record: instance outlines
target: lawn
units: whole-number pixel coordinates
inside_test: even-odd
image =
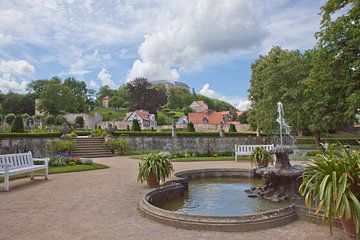
[[[91,165],[80,165],[61,167],[49,167],[49,174],[53,174],[66,173],[73,172],[90,171],[94,170],[105,169],[109,167],[103,164],[95,163]],[[25,173],[16,175],[10,177],[10,180],[13,180],[23,178],[30,177],[30,173]],[[0,182],[3,182],[3,179],[4,178],[0,177]],[[42,170],[36,172],[43,173],[45,172]]]
[[[98,107],[93,111],[90,113],[93,115],[95,115],[95,112],[99,112],[102,116],[104,121],[113,120],[123,120],[126,115],[127,111],[128,110],[117,111],[110,109],[109,109],[102,107]]]

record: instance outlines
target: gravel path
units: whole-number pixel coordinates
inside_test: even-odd
[[[136,182],[138,161],[124,157],[95,159],[97,162],[107,164],[111,168],[96,171],[50,175],[48,182],[40,179],[32,182],[28,179],[22,179],[11,182],[11,191],[7,193],[0,191],[0,239],[69,239],[73,240],[80,239],[142,239],[146,240],[187,239],[195,240],[206,239],[249,239],[253,240],[260,239],[314,239],[318,240],[327,239],[346,239],[341,230],[335,230],[334,236],[330,236],[327,227],[299,221],[281,227],[253,232],[237,233],[211,232],[178,229],[157,223],[141,216],[137,209],[138,201],[149,190],[145,186]],[[199,168],[234,167],[250,167],[249,163],[239,162],[192,162],[188,163],[180,162],[173,164],[176,171]]]

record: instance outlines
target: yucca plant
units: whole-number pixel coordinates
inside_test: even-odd
[[[299,192],[305,197],[305,204],[310,209],[314,203],[316,208],[316,214],[323,210],[323,217],[328,220],[331,234],[332,232],[332,223],[334,219],[341,219],[344,227],[353,221],[355,229],[356,235],[360,237],[360,205],[359,201],[360,197],[360,151],[356,150],[351,150],[341,145],[339,151],[335,151],[335,145],[331,144],[323,154],[319,154],[316,158],[310,160],[306,167],[306,171],[302,174],[302,183],[299,188]]]
[[[269,162],[273,163],[273,159],[271,154],[265,149],[262,147],[257,147],[255,148],[254,148],[250,156],[251,163],[257,167],[267,167],[269,163]]]
[[[166,178],[170,177],[172,170],[173,172],[173,167],[169,157],[167,154],[158,153],[158,154],[151,153],[146,155],[145,155],[143,159],[144,161],[141,163],[139,163],[139,166],[138,181],[143,182],[147,182],[150,187],[154,187],[158,186],[161,181],[163,182],[167,179]]]

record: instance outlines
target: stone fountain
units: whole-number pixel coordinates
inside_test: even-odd
[[[292,148],[283,145],[283,130],[285,130],[286,134],[290,134],[290,127],[286,123],[284,117],[284,112],[282,103],[278,101],[277,108],[279,116],[277,119],[280,127],[280,144],[270,151],[271,153],[275,155],[275,167],[270,167],[260,168],[256,170],[256,174],[264,178],[264,184],[250,189],[246,191],[249,197],[261,197],[272,201],[291,200],[299,199],[301,198],[298,192],[299,184],[300,186],[301,181],[300,177],[304,171],[304,167],[297,165],[291,166],[289,159],[289,154],[293,153]]]

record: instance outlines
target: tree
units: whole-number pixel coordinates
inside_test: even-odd
[[[46,86],[40,95],[40,104],[39,108],[43,111],[51,114],[56,115],[60,114],[62,112],[75,112],[76,110],[74,105],[73,104],[76,100],[75,96],[74,95],[69,88],[61,84],[55,83],[54,84],[50,84]]]
[[[248,124],[248,118],[247,120],[249,113],[248,111],[244,111],[241,115],[239,115],[237,119],[240,123],[241,124]]]
[[[141,128],[139,124],[138,120],[134,119],[133,121],[132,119],[132,124],[131,131],[141,131]]]
[[[45,119],[45,124],[49,125],[51,125],[49,126],[54,125],[55,121],[55,117],[52,115],[48,115]]]
[[[2,112],[6,114],[9,113],[21,114],[26,113],[30,115],[34,114],[35,105],[35,101],[32,95],[28,94],[22,94],[10,92],[9,93],[5,95],[4,99],[1,105],[2,111]]]
[[[86,82],[84,81],[79,81],[72,77],[65,79],[63,85],[67,87],[73,94],[75,97],[75,103],[74,101],[75,108],[77,112],[86,112],[87,110],[88,96],[88,90],[86,86]]]
[[[48,85],[53,84],[61,84],[61,80],[59,77],[55,76],[50,79],[51,80],[45,79],[37,80],[32,82],[27,85],[27,89],[35,98],[39,98],[41,94]]]
[[[24,132],[24,126],[22,117],[19,115],[17,115],[14,120],[11,126],[11,132]]]
[[[195,132],[196,131],[193,123],[191,122],[190,121],[187,125],[187,132]]]
[[[129,110],[131,111],[135,110],[142,109],[146,110],[154,114],[158,108],[166,103],[166,92],[163,90],[158,90],[153,88],[151,84],[147,79],[143,78],[136,78],[136,79],[126,84],[126,89],[128,94],[129,102]]]
[[[8,125],[12,125],[13,122],[16,116],[14,115],[16,114],[10,113],[5,116],[5,121]]]
[[[62,115],[58,115],[55,117],[54,124],[58,126],[62,125],[62,124],[67,122],[66,118]]]
[[[193,100],[193,96],[192,96],[187,88],[181,87],[173,87],[175,88],[171,88],[168,92],[167,101],[167,107],[171,109],[179,110],[185,107],[190,105]]]
[[[116,90],[112,89],[107,85],[101,87],[100,88],[97,94],[96,98],[98,103],[101,104],[103,98],[107,96],[111,97],[110,98],[114,96],[115,94],[116,96]]]
[[[234,124],[230,124],[229,128],[229,132],[237,132],[236,128]]]
[[[126,101],[122,98],[118,96],[114,96],[110,99],[109,104],[109,106],[114,109],[118,109],[122,107],[123,107],[123,106],[125,102]]]
[[[79,128],[83,128],[84,126],[84,118],[81,116],[77,116],[75,119],[75,123]]]

